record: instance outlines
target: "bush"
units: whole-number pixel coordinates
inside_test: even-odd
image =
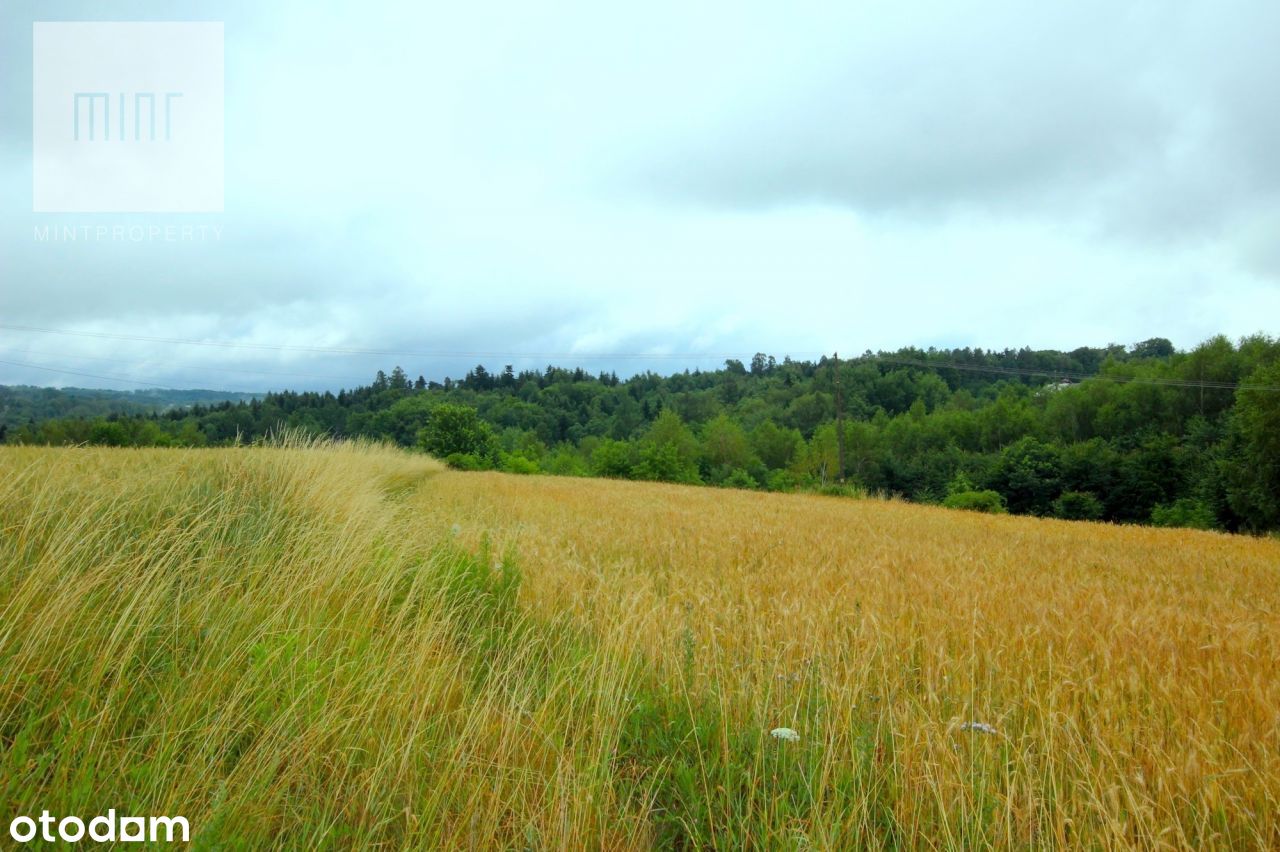
[[[728,488],[749,489],[756,489],[758,484],[752,476],[746,471],[740,468],[735,468],[723,481],[723,486]]]
[[[1213,511],[1204,501],[1193,498],[1180,498],[1172,503],[1158,505],[1152,509],[1151,522],[1154,526],[1166,527],[1181,527],[1208,530],[1218,528],[1217,520]]]
[[[975,487],[966,473],[962,470],[958,470],[947,486],[947,495],[949,496],[962,493],[975,491]]]
[[[814,493],[826,496],[861,498],[866,497],[866,492],[860,486],[848,483],[844,484],[829,482],[829,483],[817,485],[811,489]]]
[[[536,462],[517,454],[507,454],[503,453],[501,461],[501,469],[509,473],[526,475],[533,474],[541,473],[539,466]]]
[[[639,462],[634,467],[632,473],[637,479],[673,482],[688,484],[699,484],[701,480],[696,465],[683,459],[677,446],[672,443],[648,443],[641,449]]]
[[[1103,517],[1104,507],[1100,500],[1091,492],[1067,491],[1060,495],[1052,504],[1053,513],[1055,517],[1069,520],[1097,520]]]
[[[590,471],[585,461],[570,447],[562,446],[546,456],[542,463],[543,470],[550,474],[562,476],[590,476]]]
[[[1003,498],[998,492],[989,490],[980,491],[964,491],[951,494],[943,501],[943,505],[948,508],[967,510],[995,514],[1003,514],[1007,513]]]
[[[796,476],[789,471],[785,470],[774,470],[769,472],[766,479],[765,486],[769,491],[782,492],[794,491],[798,486],[798,482]]]
[[[605,439],[591,452],[591,468],[593,473],[598,476],[616,478],[631,478],[635,454],[633,445],[627,442]]]
[[[468,453],[452,453],[444,459],[445,463],[450,467],[455,469],[467,471],[476,471],[490,469],[492,466],[487,459]]]

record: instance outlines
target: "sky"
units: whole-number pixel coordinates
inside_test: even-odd
[[[1186,349],[1215,334],[1276,333],[1280,309],[1280,49],[1280,5],[1273,2],[885,2],[559,2],[169,2],[9,0],[0,8],[0,363],[0,384],[239,389],[349,387],[399,363],[412,376],[459,376],[475,363],[670,372],[763,353],[800,358],[910,346],[1071,348],[1165,337]],[[217,213],[33,213],[32,22],[195,20],[224,22],[224,211]],[[40,242],[33,232],[43,226],[216,226],[218,240]]]

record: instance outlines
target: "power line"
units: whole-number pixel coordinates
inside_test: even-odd
[[[0,364],[22,367],[55,373],[85,377],[109,381],[120,381],[165,389],[172,389],[170,386],[141,380],[117,376],[109,376],[49,367],[27,363],[4,360],[0,360]]]

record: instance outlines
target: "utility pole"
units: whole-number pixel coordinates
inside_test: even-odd
[[[838,352],[833,353],[837,438],[838,462],[838,482],[843,485],[845,481],[845,438],[843,428],[843,409],[840,380]]]

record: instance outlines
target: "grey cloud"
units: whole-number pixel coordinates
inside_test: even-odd
[[[948,215],[963,208],[1021,217],[1070,218],[1141,236],[1178,235],[1219,228],[1260,199],[1274,199],[1280,186],[1280,113],[1269,106],[1280,71],[1280,52],[1272,49],[1280,28],[1278,8],[1237,2],[1210,8],[1183,3],[1039,5],[987,3],[949,10],[934,6],[886,43],[851,30],[846,52],[835,51],[820,71],[769,98],[748,103],[706,132],[668,138],[660,156],[652,158],[631,179],[661,195],[729,207],[762,208],[819,200],[873,214]]]
[[[30,214],[30,21],[43,17],[143,19],[160,14],[145,0],[9,2],[0,11],[0,317],[6,322],[158,335],[421,351],[775,353],[938,344],[1071,346],[1165,335],[1185,346],[1213,333],[1246,334],[1275,311],[1280,200],[1280,118],[1272,90],[1280,75],[1280,5],[1263,0],[1036,3],[993,0],[975,3],[721,2],[695,4],[666,0],[632,7],[568,0],[534,6],[494,0],[454,6],[387,0],[366,7],[314,0],[173,2],[164,16],[227,20],[227,208],[218,245],[40,245],[31,227],[65,220]],[[198,365],[364,376],[396,359],[176,349],[138,343],[42,340],[0,332],[0,351],[22,348],[107,357],[112,374],[227,388],[239,382]],[[624,371],[715,365],[701,360],[586,361],[584,367]],[[402,365],[434,379],[475,365],[460,356]],[[320,385],[247,376],[238,387]],[[5,370],[0,381],[49,380],[48,375]]]

